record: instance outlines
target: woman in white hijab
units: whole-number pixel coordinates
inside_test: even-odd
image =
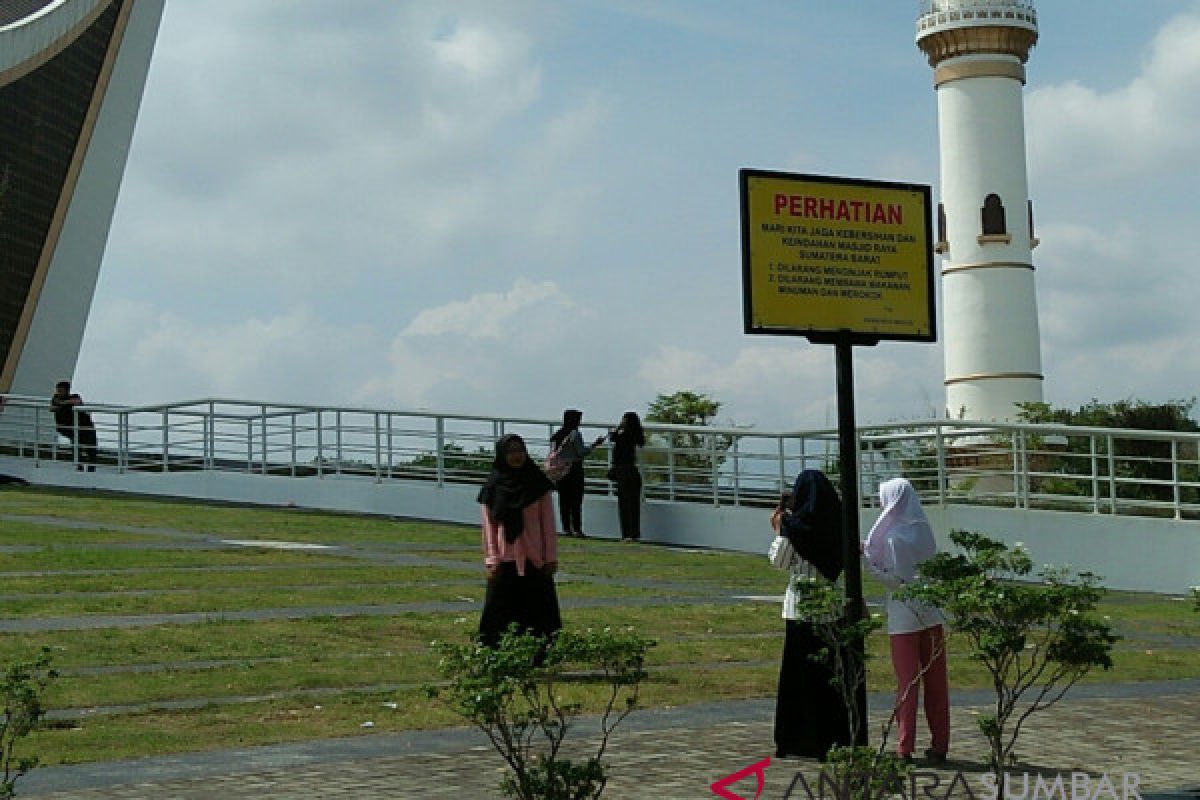
[[[918,685],[924,685],[924,710],[932,741],[924,755],[933,763],[945,762],[949,744],[949,703],[943,614],[936,608],[916,601],[895,599],[892,591],[916,579],[918,565],[936,553],[937,546],[930,524],[913,487],[906,479],[896,478],[880,485],[881,513],[863,545],[865,564],[889,590],[887,601],[888,628],[893,666],[898,681],[896,713],[899,728],[898,755],[910,762],[915,747]]]

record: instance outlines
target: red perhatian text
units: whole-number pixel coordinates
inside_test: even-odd
[[[774,208],[776,215],[785,215],[793,217],[890,225],[903,225],[903,206],[894,204],[887,204],[858,200],[838,200],[801,195],[790,195],[779,193],[774,196]]]

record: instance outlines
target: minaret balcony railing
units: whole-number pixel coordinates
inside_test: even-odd
[[[1032,0],[921,0],[920,7],[921,16],[918,22],[918,32],[924,31],[938,26],[952,24],[1013,24],[1037,26],[1037,15]]]

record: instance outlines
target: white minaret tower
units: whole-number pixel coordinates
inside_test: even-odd
[[[916,40],[933,68],[938,101],[942,202],[938,211],[937,251],[944,256],[942,270],[946,403],[949,416],[980,420],[1014,419],[1017,401],[1042,401],[1042,372],[1032,249],[1037,246],[1027,184],[1023,105],[1024,65],[1039,35],[1033,0],[922,0]]]

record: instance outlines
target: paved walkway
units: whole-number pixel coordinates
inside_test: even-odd
[[[273,800],[277,798],[497,798],[503,763],[480,734],[468,728],[433,731],[366,736],[300,744],[37,770],[22,780],[19,797],[64,800]],[[1073,698],[1027,721],[1015,773],[1054,782],[1049,771],[1088,773],[1088,800],[1111,799],[1101,780],[1107,775],[1121,800],[1124,782],[1136,780],[1140,792],[1171,790],[1200,785],[1200,681],[1079,687]],[[714,796],[710,784],[772,755],[770,700],[750,700],[638,712],[616,733],[609,752],[611,782],[605,796],[617,800],[640,798],[687,800]],[[986,747],[975,723],[988,698],[982,691],[954,695],[952,761],[936,770],[919,763],[915,780],[924,797],[956,797],[983,799],[986,795],[981,773]],[[815,790],[819,766],[810,760],[770,760],[762,800],[784,798],[799,772]],[[888,698],[872,696],[873,730],[877,730]],[[755,782],[752,776],[729,787],[748,799],[754,797]],[[1064,775],[1065,800],[1072,800],[1072,775]],[[798,784],[791,797],[806,797]]]

